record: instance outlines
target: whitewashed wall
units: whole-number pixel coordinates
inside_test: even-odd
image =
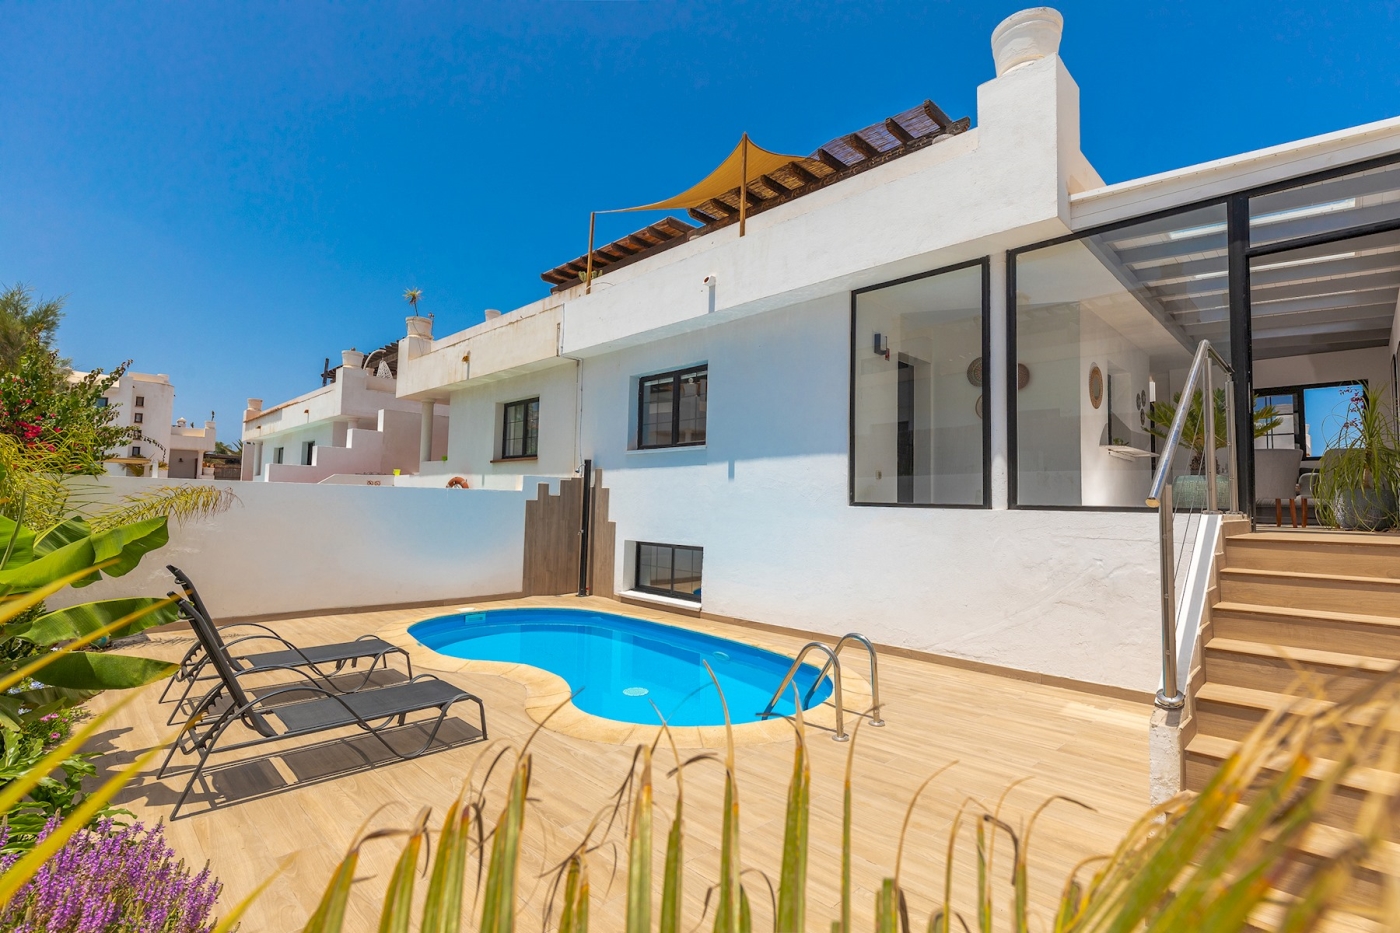
[[[631,587],[631,548],[638,539],[704,547],[703,608],[707,612],[835,635],[858,630],[879,643],[1146,693],[1157,689],[1159,629],[1155,514],[1137,513],[854,507],[847,504],[849,298],[842,294],[587,360],[583,377],[583,453],[603,469],[616,529],[619,590]],[[708,443],[702,448],[629,451],[636,377],[702,361],[709,363]]]
[[[133,573],[79,590],[70,590],[50,602],[54,606],[123,595],[164,595],[173,583],[164,566],[174,563],[191,575],[212,613],[223,618],[326,609],[425,602],[520,592],[522,582],[525,492],[265,483],[212,483],[234,490],[238,500],[225,514],[173,527],[168,546],[147,556]],[[113,498],[151,488],[151,481],[107,476],[100,483]]]

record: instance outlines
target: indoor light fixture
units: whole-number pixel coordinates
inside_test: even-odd
[[[1356,198],[1345,198],[1340,200],[1275,212],[1252,217],[1250,221],[1250,227],[1284,222],[1354,209],[1356,205]],[[1224,221],[1167,232],[1167,238],[1172,241],[1196,238],[1226,231],[1228,226]]]

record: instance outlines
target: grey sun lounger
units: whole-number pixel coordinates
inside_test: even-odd
[[[450,709],[460,700],[476,704],[481,742],[488,738],[482,699],[433,675],[421,674],[406,682],[349,693],[336,692],[296,667],[267,668],[301,677],[302,681],[277,687],[254,698],[245,689],[227,651],[217,642],[213,624],[187,599],[177,599],[177,605],[187,615],[220,683],[197,703],[190,726],[173,744],[156,776],[163,778],[177,751],[199,757],[170,817],[175,820],[214,750],[229,751],[355,726],[376,738],[391,754],[404,761],[428,753]],[[384,731],[407,724],[410,714],[436,712],[436,716],[420,721],[432,725],[423,744],[410,752],[399,751],[384,737]],[[252,731],[254,737],[218,748],[219,740],[237,723]],[[311,699],[285,700],[310,695]]]
[[[211,624],[213,640],[228,650],[229,659],[237,673],[248,674],[283,668],[307,668],[329,686],[341,692],[354,692],[365,687],[373,674],[381,665],[387,670],[389,655],[401,655],[407,667],[408,677],[412,678],[412,665],[408,652],[373,635],[364,635],[352,641],[299,648],[268,627],[255,623],[234,623],[223,628],[237,633],[251,629],[253,634],[243,634],[226,642],[218,626],[212,626],[212,618],[189,576],[171,564],[166,568],[172,573],[192,607]],[[209,655],[198,639],[181,660],[158,701],[164,702],[174,686],[182,681],[185,685],[166,723],[171,724],[184,717],[185,704],[197,681],[214,679],[203,675],[209,663]],[[370,662],[362,677],[347,688],[339,686],[330,678],[341,673],[347,664],[356,669],[362,659]],[[282,649],[247,653],[248,642],[259,642],[258,647],[270,647],[269,642],[280,645]],[[193,620],[186,618],[193,628]]]

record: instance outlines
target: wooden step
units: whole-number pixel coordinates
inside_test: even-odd
[[[1340,780],[1319,819],[1326,824],[1348,829],[1355,826],[1366,797],[1374,793],[1389,795],[1400,793],[1400,774],[1369,767],[1360,767],[1352,769]],[[1186,789],[1198,791],[1204,788],[1217,769],[1238,747],[1238,741],[1198,733],[1187,746],[1185,762]],[[1320,758],[1313,761],[1308,772],[1309,780],[1323,779],[1337,764],[1332,760]],[[1393,840],[1400,841],[1400,825],[1390,834]],[[1266,767],[1265,772],[1277,774],[1277,767]],[[1247,794],[1246,801],[1252,798],[1252,794]]]
[[[1335,701],[1344,699],[1400,667],[1400,661],[1319,649],[1294,647],[1221,637],[1216,635],[1206,644],[1204,654],[1206,682],[1244,687],[1286,695],[1315,695],[1319,690],[1323,698]]]
[[[1295,840],[1291,848],[1296,857],[1295,863],[1275,879],[1274,889],[1291,895],[1301,895],[1311,868],[1342,855],[1358,839],[1353,831],[1314,822]],[[1351,887],[1338,903],[1341,908],[1376,909],[1384,902],[1387,872],[1400,871],[1400,844],[1384,840],[1353,870]],[[1236,804],[1222,823],[1222,829],[1232,826],[1246,811],[1244,804]]]
[[[1400,536],[1361,532],[1281,532],[1256,532],[1228,537],[1225,544],[1225,566],[1244,569],[1280,570],[1400,579]]]
[[[1195,699],[1195,711],[1199,732],[1224,738],[1238,740],[1244,739],[1271,710],[1284,707],[1302,716],[1325,711],[1333,706],[1333,702],[1307,697],[1292,697],[1273,692],[1206,681],[1197,691]],[[1354,711],[1346,717],[1346,721],[1358,724],[1367,724],[1374,721],[1361,712]]]
[[[1218,637],[1291,647],[1336,651],[1400,661],[1400,619],[1356,612],[1304,609],[1220,601],[1211,610],[1212,633]]]
[[[1227,567],[1219,573],[1220,598],[1227,602],[1328,611],[1339,611],[1400,618],[1400,579],[1368,576],[1306,572],[1295,570],[1273,570]]]

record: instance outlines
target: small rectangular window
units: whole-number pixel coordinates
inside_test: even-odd
[[[133,423],[138,424],[143,423],[143,412],[135,412],[133,415]]]
[[[134,402],[134,407],[142,407],[144,404],[144,396],[136,396]]]
[[[107,408],[109,405],[109,400],[105,397],[98,397],[95,401],[96,407],[101,408]]]
[[[530,399],[509,403],[504,406],[501,455],[501,459],[517,459],[538,457],[539,411],[539,398]]]
[[[1255,392],[1256,424],[1261,420],[1259,413],[1269,406],[1273,407],[1273,418],[1279,422],[1273,429],[1255,437],[1255,448],[1287,448],[1303,450],[1305,459],[1320,458],[1326,451],[1348,444],[1356,415],[1364,403],[1366,384],[1363,380],[1338,383],[1305,385],[1260,389]]]
[[[708,374],[706,365],[694,368],[642,378],[639,382],[637,447],[641,449],[662,447],[699,445],[706,443],[707,395]]]
[[[697,547],[638,542],[636,554],[635,590],[699,602],[701,598],[701,584],[703,549]]]
[[[284,461],[284,448],[280,446],[274,448],[273,457],[273,462],[277,464],[282,464]]]
[[[138,444],[131,447],[131,457],[141,457],[141,448]]]
[[[302,465],[311,466],[313,461],[313,454],[315,447],[315,440],[310,440],[302,443]]]

